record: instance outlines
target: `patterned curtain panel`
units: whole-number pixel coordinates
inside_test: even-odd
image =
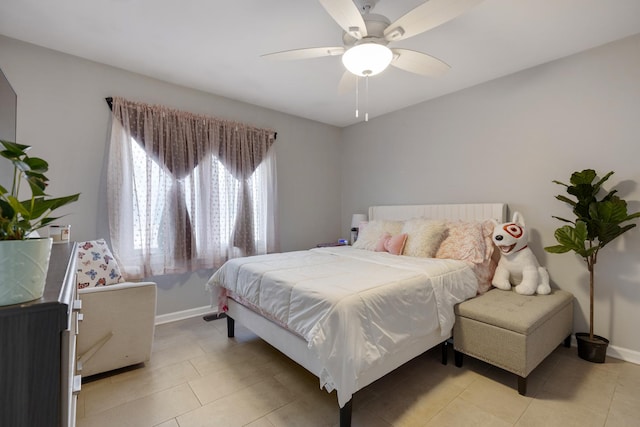
[[[259,254],[277,250],[275,238],[275,177],[274,130],[253,127],[243,124],[113,97],[112,106],[112,125],[108,175],[108,204],[111,244],[126,277],[131,279],[217,267],[232,257]]]

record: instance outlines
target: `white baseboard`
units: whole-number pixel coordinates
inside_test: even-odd
[[[609,345],[607,349],[607,354],[608,356],[623,360],[632,363],[640,365],[640,352],[610,345]]]
[[[159,325],[163,324],[177,321],[200,316],[217,313],[217,308],[208,305],[206,306],[198,307],[186,310],[170,313],[155,316],[155,325]]]

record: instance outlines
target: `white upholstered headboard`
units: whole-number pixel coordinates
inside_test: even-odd
[[[434,219],[445,219],[456,220],[479,221],[490,219],[494,219],[500,223],[505,222],[507,217],[507,205],[502,203],[481,203],[479,204],[445,204],[423,205],[405,205],[373,206],[369,208],[369,220],[379,219],[394,220],[405,220],[413,218],[422,217]]]

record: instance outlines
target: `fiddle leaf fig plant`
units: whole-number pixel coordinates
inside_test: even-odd
[[[627,202],[616,195],[617,190],[608,191],[598,199],[603,190],[601,185],[608,180],[614,172],[610,172],[596,181],[597,173],[591,169],[572,173],[569,185],[556,180],[552,182],[566,187],[566,192],[571,196],[575,197],[575,200],[564,195],[557,195],[556,199],[569,204],[573,209],[575,219],[571,220],[555,216],[552,217],[572,225],[565,225],[557,229],[554,234],[558,244],[543,248],[550,253],[564,253],[573,251],[585,260],[590,278],[590,328],[589,337],[593,341],[594,287],[594,268],[597,262],[599,251],[608,244],[624,233],[635,227],[635,223],[628,222],[640,217],[640,212],[629,214],[627,210]]]
[[[50,216],[53,211],[61,207],[78,200],[79,194],[55,198],[50,198],[45,192],[49,179],[44,175],[48,170],[48,163],[40,158],[27,156],[27,152],[31,147],[26,145],[0,140],[4,150],[0,151],[0,155],[13,163],[13,174],[11,186],[7,188],[0,184],[0,240],[22,240],[27,238],[30,233],[43,227],[60,218]],[[20,201],[19,197],[21,185],[23,181],[28,184],[31,194],[30,198]]]

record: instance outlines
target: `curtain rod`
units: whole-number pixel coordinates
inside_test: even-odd
[[[105,100],[111,110],[112,110],[113,106],[113,98],[111,97],[106,97]],[[278,139],[277,138],[277,132],[274,132],[274,140]]]

